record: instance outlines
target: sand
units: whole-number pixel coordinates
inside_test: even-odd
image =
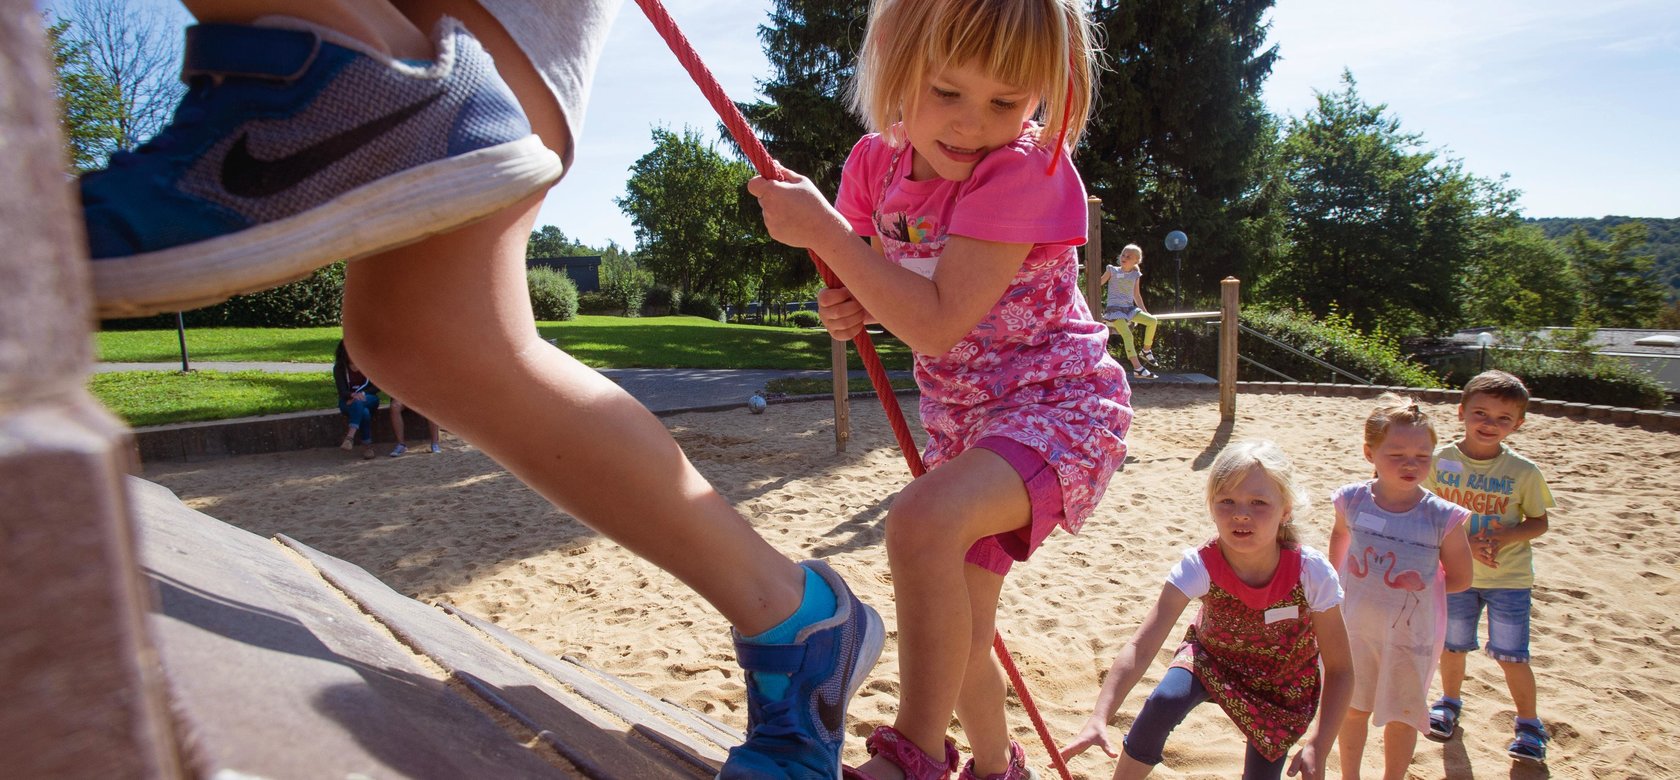
[[[741,726],[745,721],[743,687],[724,622],[684,586],[549,506],[475,449],[446,435],[444,453],[364,460],[333,449],[148,466],[145,473],[196,508],[262,535],[284,533],[363,567],[399,591],[428,602],[449,602],[493,620],[553,654],[571,654],[649,691]],[[1554,735],[1549,777],[1680,777],[1680,492],[1680,435],[1536,415],[1510,442],[1542,465],[1558,501],[1550,532],[1537,543],[1533,647],[1542,713]],[[1148,385],[1137,392],[1131,456],[1082,536],[1055,535],[1005,586],[999,626],[1057,740],[1067,741],[1084,721],[1108,664],[1155,599],[1174,557],[1213,533],[1202,500],[1206,468],[1222,443],[1234,438],[1270,437],[1294,457],[1316,501],[1299,522],[1305,543],[1324,549],[1331,520],[1326,498],[1330,489],[1370,474],[1357,440],[1367,400],[1242,394],[1236,424],[1222,429],[1213,391]],[[875,399],[852,403],[854,438],[847,453],[835,455],[829,403],[783,403],[756,417],[743,411],[671,416],[665,422],[701,471],[745,512],[771,543],[793,556],[827,558],[887,620],[887,652],[853,705],[848,760],[862,759],[861,735],[894,714],[899,693],[894,619],[882,524],[891,498],[909,479]],[[1462,737],[1444,746],[1421,739],[1410,770],[1413,777],[1546,777],[1545,771],[1515,767],[1504,755],[1514,711],[1496,664],[1478,652],[1469,661]],[[1199,707],[1172,737],[1156,777],[1223,778],[1240,774],[1242,740],[1218,708]],[[1045,750],[1012,697],[1010,724],[1044,778],[1054,777]],[[1117,740],[1164,669],[1159,661],[1126,701],[1112,731]],[[1108,778],[1114,762],[1093,750],[1070,764],[1076,777]],[[1452,405],[1425,405],[1449,437],[1459,430]],[[1367,776],[1378,776],[1380,745],[1366,748]],[[1166,660],[1191,610],[1158,661]]]

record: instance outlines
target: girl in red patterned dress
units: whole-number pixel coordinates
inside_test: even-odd
[[[1208,475],[1207,502],[1218,535],[1198,549],[1187,550],[1170,572],[1156,605],[1113,663],[1087,724],[1062,753],[1068,759],[1094,745],[1120,760],[1113,778],[1143,778],[1161,761],[1166,737],[1198,703],[1215,700],[1248,740],[1243,779],[1280,778],[1290,747],[1305,734],[1309,738],[1289,767],[1290,774],[1320,779],[1350,698],[1353,681],[1347,641],[1339,606],[1342,594],[1335,572],[1321,552],[1297,544],[1291,523],[1293,512],[1307,504],[1287,456],[1271,441],[1253,440],[1232,444],[1218,455]],[[1107,723],[1142,676],[1191,599],[1203,603],[1163,679],[1146,701],[1123,742],[1123,756],[1114,751],[1107,734]]]

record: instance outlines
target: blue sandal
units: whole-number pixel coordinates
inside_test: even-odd
[[[1515,734],[1515,738],[1508,748],[1508,755],[1517,761],[1538,765],[1544,765],[1546,761],[1547,745],[1550,738],[1549,732],[1543,727],[1525,724],[1517,724]]]
[[[1428,738],[1435,741],[1444,742],[1450,740],[1456,730],[1461,712],[1461,704],[1455,704],[1443,698],[1436,701],[1430,708]]]

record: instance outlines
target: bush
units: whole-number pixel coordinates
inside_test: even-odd
[[[605,315],[614,315],[622,313],[615,302],[606,292],[597,290],[578,294],[578,309],[580,314]]]
[[[1442,380],[1422,365],[1408,360],[1402,355],[1398,341],[1377,330],[1366,334],[1354,326],[1349,316],[1333,313],[1321,320],[1289,309],[1258,306],[1242,312],[1242,322],[1248,327],[1350,373],[1370,380],[1373,384],[1428,388],[1444,387]],[[1348,383],[1354,381],[1247,333],[1238,338],[1244,356],[1301,381]],[[1270,380],[1278,378],[1248,364],[1239,368],[1240,378],[1247,380]]]
[[[645,304],[652,281],[652,274],[640,268],[617,273],[605,280],[601,291],[625,317],[639,317]]]
[[[679,313],[682,307],[682,297],[681,292],[664,285],[653,285],[647,289],[643,305],[644,309],[672,314]]]
[[[793,327],[804,328],[821,327],[821,318],[817,312],[803,309],[790,313],[787,318],[789,325]]]
[[[724,308],[715,298],[701,295],[693,295],[682,301],[681,314],[695,316],[716,321],[722,321],[724,317]]]
[[[579,305],[579,294],[575,283],[566,275],[553,269],[544,267],[532,267],[527,270],[528,285],[535,319],[539,321],[566,321],[576,319]]]
[[[293,328],[340,325],[341,319],[345,262],[339,261],[297,281],[254,294],[235,296],[219,304],[183,313],[183,320],[188,327],[260,327]],[[176,325],[175,314],[168,313],[149,317],[105,321],[100,327],[110,330],[171,329]]]
[[[1666,389],[1651,377],[1616,359],[1580,353],[1536,350],[1495,350],[1488,353],[1488,367],[1501,369],[1522,378],[1533,397],[1564,401],[1650,409],[1663,409],[1667,400]]]

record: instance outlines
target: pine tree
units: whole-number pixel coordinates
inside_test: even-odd
[[[1162,241],[1169,230],[1184,230],[1191,239],[1182,264],[1186,304],[1216,293],[1218,279],[1231,274],[1241,275],[1275,250],[1276,231],[1265,169],[1275,132],[1259,96],[1277,56],[1276,46],[1263,48],[1268,27],[1262,19],[1274,0],[1096,0],[1091,14],[1104,33],[1109,72],[1100,74],[1094,115],[1076,159],[1089,191],[1104,201],[1104,253],[1114,255],[1127,243],[1138,243],[1150,258],[1162,258]],[[1157,307],[1165,309],[1174,277],[1167,262],[1154,262],[1150,284]]]

